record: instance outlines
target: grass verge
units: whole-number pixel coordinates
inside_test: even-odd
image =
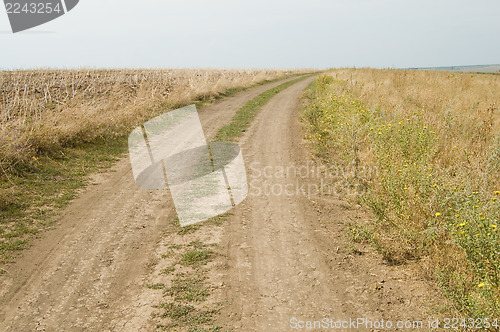
[[[77,194],[77,190],[86,184],[88,175],[112,166],[126,149],[126,140],[118,139],[114,140],[98,140],[91,143],[69,146],[56,152],[35,158],[29,162],[16,164],[10,171],[8,176],[0,183],[0,187],[4,196],[0,198],[0,263],[4,263],[12,260],[14,251],[20,250],[29,245],[29,239],[43,229],[49,226],[59,210],[65,207]]]
[[[473,76],[462,76],[456,84],[456,91],[446,91],[439,83],[442,73],[432,74],[388,72],[382,77],[392,83],[398,82],[398,89],[388,89],[387,95],[367,98],[378,91],[363,86],[369,82],[333,78],[335,74],[320,76],[308,91],[309,104],[303,112],[310,131],[306,136],[317,156],[328,166],[346,170],[348,178],[341,196],[370,208],[376,220],[369,226],[350,225],[348,230],[353,242],[361,241],[370,243],[392,264],[403,264],[411,260],[419,262],[424,274],[440,284],[457,311],[468,317],[496,319],[500,313],[500,235],[499,230],[500,202],[500,137],[494,129],[498,124],[497,110],[492,106],[485,106],[484,111],[476,114],[474,109],[478,107],[475,101],[471,109],[451,109],[443,107],[448,102],[447,97],[456,101],[476,83]],[[394,107],[382,98],[394,99],[401,94],[401,103]],[[434,112],[429,112],[425,104],[441,103]],[[425,94],[417,95],[420,91],[426,85]],[[382,80],[378,75],[377,84]]]

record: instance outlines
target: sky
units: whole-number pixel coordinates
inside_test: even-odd
[[[5,9],[0,6],[0,69],[65,68],[307,68],[360,67],[394,68],[500,64],[500,0],[251,0],[140,0],[81,0],[75,8],[60,18],[25,32],[12,33]]]

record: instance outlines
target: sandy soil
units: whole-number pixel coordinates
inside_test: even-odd
[[[388,266],[368,248],[360,247],[361,255],[352,254],[344,245],[344,225],[347,220],[367,218],[360,209],[326,197],[306,197],[302,195],[259,195],[251,191],[246,200],[234,210],[224,226],[183,238],[173,232],[175,213],[168,192],[138,189],[134,182],[129,162],[125,156],[111,171],[94,176],[92,184],[64,211],[51,230],[44,233],[12,264],[6,267],[7,273],[0,277],[0,331],[154,331],[153,306],[161,301],[162,294],[145,288],[146,283],[157,280],[161,253],[165,243],[185,243],[197,238],[219,245],[223,254],[218,257],[212,269],[213,297],[223,305],[217,323],[235,331],[285,331],[290,329],[290,318],[310,320],[326,317],[333,319],[366,317],[373,319],[397,319],[423,318],[426,312],[420,307],[431,290],[423,280],[418,280],[409,269]],[[271,166],[302,165],[308,159],[307,148],[302,144],[299,117],[299,99],[303,90],[312,79],[307,79],[281,92],[266,105],[240,141],[247,168],[252,165]],[[208,140],[247,101],[280,82],[251,89],[201,109],[200,118]],[[307,178],[278,178],[254,179],[255,174],[248,168],[249,181],[281,185],[310,182]]]

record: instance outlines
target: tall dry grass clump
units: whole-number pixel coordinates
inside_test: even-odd
[[[352,198],[372,209],[376,220],[373,225],[353,228],[352,232],[363,234],[365,240],[372,243],[390,262],[398,264],[417,260],[426,274],[438,281],[459,309],[472,317],[497,317],[500,312],[500,233],[499,229],[500,203],[500,75],[401,70],[341,69],[319,78],[310,92],[311,104],[304,113],[311,125],[310,139],[313,143],[317,153],[326,163],[376,168],[369,178],[354,174],[348,183],[365,189]]]

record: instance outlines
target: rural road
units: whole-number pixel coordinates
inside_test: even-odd
[[[306,208],[307,202],[301,194],[297,195],[295,173],[290,171],[287,178],[269,175],[278,171],[280,166],[291,170],[305,164],[303,150],[300,144],[299,109],[298,99],[312,78],[296,84],[275,97],[264,107],[247,135],[240,143],[245,155],[247,166],[250,170],[248,176],[250,183],[250,195],[229,220],[225,240],[229,260],[227,298],[231,304],[230,311],[234,312],[227,323],[233,325],[235,330],[284,331],[289,325],[288,321],[293,317],[314,319],[318,317],[338,317],[345,311],[337,290],[344,285],[336,284],[315,243],[309,220],[317,216]],[[258,173],[264,171],[265,166],[268,170],[266,176],[257,177]],[[281,194],[287,187],[289,195]]]
[[[153,305],[161,301],[161,294],[145,290],[144,286],[158,270],[158,249],[166,240],[175,242],[171,227],[176,216],[171,199],[164,191],[141,190],[135,185],[128,158],[124,158],[109,172],[95,176],[92,184],[64,211],[51,230],[46,232],[13,264],[7,267],[8,272],[0,277],[0,331],[155,331],[155,326],[151,316]],[[405,317],[409,312],[418,317],[419,284],[409,282],[411,271],[396,276],[392,267],[382,265],[380,258],[369,253],[358,258],[349,254],[342,242],[343,229],[339,220],[359,217],[359,213],[340,202],[309,199],[303,195],[273,195],[257,194],[250,188],[249,197],[234,210],[226,222],[217,232],[204,235],[219,245],[224,254],[219,259],[214,274],[222,286],[216,288],[215,293],[223,305],[217,323],[235,331],[288,331],[292,317],[303,319],[365,317]],[[250,181],[254,180],[254,186],[273,185],[282,186],[311,181],[303,178],[257,177],[249,167],[303,165],[308,158],[299,121],[299,99],[312,78],[308,78],[288,88],[274,97],[262,110],[240,141]],[[248,101],[284,81],[253,88],[202,108],[199,113],[207,140],[212,139],[219,128],[230,120],[236,111]]]

